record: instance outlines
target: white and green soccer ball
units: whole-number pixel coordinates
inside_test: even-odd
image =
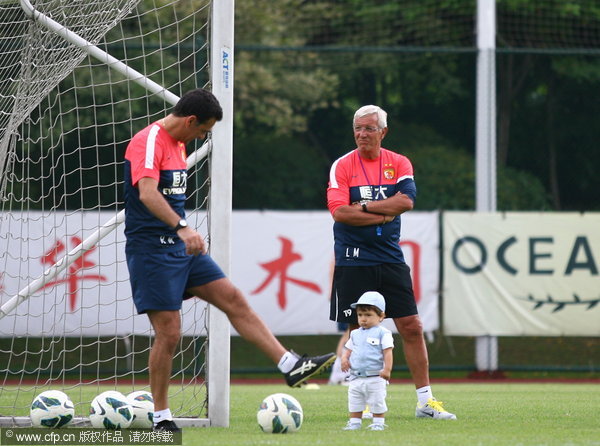
[[[32,402],[30,409],[30,415],[32,426],[37,427],[59,428],[65,426],[71,422],[74,416],[74,406],[72,402],[64,392],[56,390],[49,390],[43,392],[36,396]]]
[[[91,404],[89,417],[93,428],[120,429],[125,429],[130,427],[134,417],[133,409],[126,396],[117,391],[105,391],[94,398]]]
[[[129,428],[152,428],[153,424],[154,404],[152,394],[147,391],[142,390],[132,392],[127,395],[127,398],[133,410],[134,418]]]
[[[287,394],[281,393],[277,393],[268,396],[263,400],[257,414],[257,420],[259,425],[263,432],[270,433],[289,433],[298,431],[302,425],[303,419],[303,411],[299,402],[293,397]]]

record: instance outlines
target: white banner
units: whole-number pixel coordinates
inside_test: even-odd
[[[106,236],[97,246],[86,253],[54,278],[49,278],[43,287],[21,303],[0,321],[0,336],[48,336],[55,335],[71,337],[86,336],[107,336],[150,333],[150,325],[146,316],[133,317],[135,313],[124,252],[125,240],[122,225]],[[0,300],[3,305],[46,271],[105,223],[114,217],[114,213],[51,213],[31,212],[13,218],[8,214],[2,215],[1,223],[0,250],[5,253],[1,258],[0,287]]]
[[[483,336],[521,335],[542,336],[600,336],[600,277],[598,271],[598,260],[600,256],[600,213],[489,213],[445,212],[443,225],[444,255],[444,331],[449,335]]]
[[[276,335],[337,333],[336,323],[329,321],[329,301],[333,256],[332,219],[328,212],[280,212],[234,211],[232,225],[232,280],[244,293],[252,306]],[[151,333],[147,316],[137,316],[133,305],[125,260],[123,226],[101,241],[97,247],[87,253],[5,317],[0,320],[0,337],[49,335],[84,336],[104,336]],[[0,304],[4,304],[114,215],[107,213],[50,214],[29,213],[24,223],[20,220],[3,219],[1,223],[0,249],[6,254],[0,260]],[[438,308],[439,260],[438,213],[411,213],[403,216],[402,242],[407,262],[411,265],[416,296],[426,332],[439,327]],[[183,305],[183,331],[185,335],[204,333],[203,304],[193,298]],[[207,228],[201,226],[200,230],[204,235]],[[197,221],[205,221],[200,214]]]
[[[329,212],[314,212],[236,211],[233,220],[233,244],[232,279],[247,297],[253,307],[275,333],[281,335],[337,333],[337,324],[329,320],[329,303],[334,262],[333,243],[333,220]],[[420,314],[423,320],[425,331],[433,331],[439,327],[438,306],[439,264],[439,228],[437,212],[412,212],[402,216],[402,233],[401,242],[407,263],[411,266],[416,297]],[[385,325],[392,329],[392,321],[386,321]]]

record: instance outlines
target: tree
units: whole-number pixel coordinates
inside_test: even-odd
[[[306,44],[308,37],[300,25],[306,16],[302,0],[283,0],[276,2],[265,0],[244,0],[236,2],[236,37],[238,44],[260,46],[264,51],[242,52],[238,51],[236,55],[236,81],[234,102],[236,134],[245,137],[259,131],[270,131],[277,135],[290,135],[307,130],[307,120],[315,110],[333,105],[338,84],[336,75],[326,70],[315,67],[311,60],[314,56],[292,50],[272,52],[266,49],[276,47],[300,47]]]
[[[472,156],[474,152],[475,37],[473,33],[476,2],[469,0],[448,0],[440,2],[409,0],[398,2],[351,0],[340,1],[315,0],[300,2],[285,2],[284,8],[294,6],[297,14],[289,21],[295,51],[303,50],[302,67],[316,67],[337,80],[337,92],[330,92],[327,104],[308,111],[307,131],[294,132],[297,140],[318,148],[331,161],[352,148],[353,142],[348,130],[352,112],[361,105],[375,102],[388,110],[392,125],[422,130],[422,134],[412,133],[404,136],[415,139],[431,137],[448,150],[460,150]],[[598,176],[590,172],[590,166],[598,164],[594,130],[597,126],[598,106],[591,92],[599,86],[597,51],[580,56],[559,54],[566,51],[580,52],[599,47],[600,11],[593,0],[572,0],[561,2],[550,0],[499,0],[497,4],[498,18],[498,153],[499,179],[505,170],[513,177],[539,178],[551,195],[553,209],[597,209],[600,205],[589,194],[600,187]],[[278,73],[268,81],[279,79],[283,70],[291,70],[290,57],[284,61],[270,56],[263,65],[281,63],[284,67],[264,67],[269,73]],[[264,104],[271,104],[275,90],[260,90]],[[243,117],[247,127],[256,128],[252,123],[254,110]],[[548,207],[546,194],[544,198],[535,206]],[[277,91],[277,98],[291,94],[283,89]],[[533,180],[532,188],[538,192],[539,182]],[[515,198],[515,206],[523,206],[522,202]],[[238,113],[246,106],[240,101]],[[399,139],[397,147],[402,151],[403,145]],[[303,114],[301,106],[293,112]],[[266,125],[258,131],[269,131]],[[255,31],[262,39],[264,33]]]
[[[597,128],[597,101],[580,95],[583,90],[594,91],[600,81],[600,59],[590,49],[599,47],[600,41],[597,37],[600,26],[600,10],[594,0],[582,0],[534,2],[526,0],[505,0],[498,2],[498,45],[501,51],[498,57],[498,165],[525,167],[544,180],[552,196],[553,208],[558,209],[599,209],[595,199],[591,198],[588,191],[600,187],[597,175],[588,175],[587,165],[599,162],[593,128]],[[571,99],[576,96],[581,99],[576,106]],[[572,144],[574,134],[579,143]]]

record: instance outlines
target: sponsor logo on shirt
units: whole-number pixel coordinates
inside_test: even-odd
[[[174,171],[173,174],[171,187],[166,187],[162,189],[163,196],[164,195],[186,194],[187,180],[187,171]]]
[[[163,188],[162,193],[165,195],[184,194],[185,194],[186,190],[186,187],[182,187],[176,188],[172,187],[174,188]]]

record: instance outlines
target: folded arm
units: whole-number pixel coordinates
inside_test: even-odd
[[[393,220],[396,216],[413,209],[413,200],[408,196],[398,191],[398,193],[384,200],[368,201],[366,204],[367,212],[360,203],[340,206],[334,211],[333,216],[335,221],[354,226],[363,226],[384,224]]]

